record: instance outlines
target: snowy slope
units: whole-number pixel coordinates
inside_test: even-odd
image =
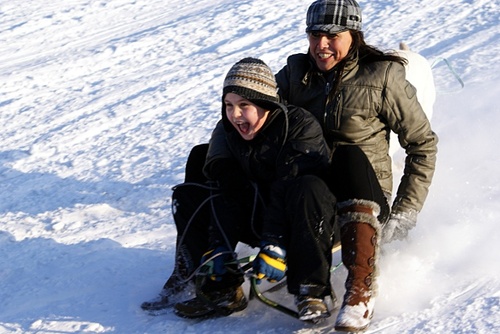
[[[204,321],[187,321],[169,313],[154,318],[140,310],[139,303],[156,295],[172,268],[176,233],[170,211],[171,187],[182,181],[186,156],[192,146],[207,140],[220,112],[220,90],[225,73],[234,62],[249,55],[262,58],[277,72],[291,53],[306,51],[305,14],[310,1],[291,0],[201,1],[116,0],[106,1],[55,0],[50,2],[13,0],[0,3],[0,120],[2,125],[0,159],[0,333],[331,333],[334,316],[321,325],[307,325],[252,301],[247,310],[229,317]],[[438,94],[432,124],[440,139],[437,171],[430,195],[409,240],[385,246],[381,263],[380,293],[370,333],[500,333],[500,234],[497,223],[500,219],[500,156],[496,148],[500,109],[497,100],[500,95],[500,2],[487,0],[366,1],[362,1],[367,42],[385,49],[396,48],[401,40],[433,62]],[[465,83],[463,90],[440,58],[447,58]],[[333,283],[341,295],[345,271],[336,272]]]

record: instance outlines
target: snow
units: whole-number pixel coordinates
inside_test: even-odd
[[[139,309],[140,302],[156,296],[172,268],[176,233],[170,210],[171,187],[183,181],[186,156],[192,146],[206,141],[220,114],[220,91],[224,75],[233,63],[246,56],[261,57],[276,72],[284,65],[288,54],[306,51],[305,14],[310,1],[290,0],[200,1],[168,0],[61,1],[4,1],[0,7],[0,119],[2,123],[0,161],[0,333],[331,333],[336,314],[320,325],[305,324],[253,300],[245,311],[223,318],[200,321],[180,319],[170,312],[154,317]],[[437,94],[432,123],[440,138],[437,170],[429,196],[410,239],[384,246],[380,265],[379,294],[370,333],[500,333],[500,229],[500,156],[495,145],[500,117],[497,99],[500,94],[500,3],[488,0],[362,1],[366,41],[383,49],[396,49],[402,40],[433,63]],[[334,273],[334,286],[340,296],[346,271],[342,268]],[[441,58],[447,59],[465,83],[463,90]],[[402,170],[398,159],[396,171]]]

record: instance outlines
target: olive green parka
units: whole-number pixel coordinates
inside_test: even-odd
[[[328,144],[333,151],[338,145],[357,145],[364,151],[373,167],[383,191],[390,196],[393,188],[392,161],[389,155],[389,137],[391,130],[398,135],[399,142],[407,154],[404,171],[392,208],[392,212],[409,212],[413,210],[417,212],[421,210],[428,193],[435,169],[438,137],[431,129],[431,125],[417,99],[415,89],[405,78],[405,67],[398,62],[386,60],[382,61],[362,62],[356,58],[345,65],[341,81],[334,93],[331,88],[332,84],[327,73],[320,72],[308,54],[296,54],[289,57],[286,65],[276,76],[280,96],[287,103],[302,107],[314,114],[321,124]]]

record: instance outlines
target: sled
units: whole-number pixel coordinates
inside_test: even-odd
[[[255,277],[251,276],[250,279],[250,299],[254,297],[265,305],[277,310],[283,313],[293,317],[299,320],[299,315],[297,311],[289,308],[265,296],[265,293],[268,292],[276,291],[280,289],[285,286],[286,282],[286,278],[277,283],[273,286],[264,292],[260,290]],[[339,241],[332,249],[332,254],[334,254],[341,250],[341,245]],[[332,303],[334,306],[337,300],[333,287],[331,287],[331,295]],[[332,266],[330,271],[333,272],[339,268],[342,264],[342,261],[337,264]]]
[[[251,299],[255,298],[264,304],[283,313],[293,317],[299,320],[299,315],[297,311],[293,310],[266,296],[265,293],[278,291],[286,285],[286,277],[269,288],[265,291],[261,291],[257,282],[257,278],[255,278],[251,272],[253,262],[257,255],[250,255],[231,262],[231,264],[237,264],[240,266],[240,270],[246,274],[250,281],[250,293],[249,298]],[[206,302],[210,304],[209,298],[204,298],[204,294],[201,289],[204,279],[213,272],[213,262],[209,261],[201,267],[195,283],[197,295],[205,299]],[[341,245],[338,241],[332,248],[332,255],[340,251],[341,249]],[[337,300],[337,299],[332,286],[330,296],[334,306]],[[339,268],[342,264],[342,261],[331,267],[330,271],[333,272]]]

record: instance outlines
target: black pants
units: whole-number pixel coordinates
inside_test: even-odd
[[[333,226],[333,221],[335,197],[338,202],[354,198],[375,201],[381,206],[380,222],[384,222],[389,213],[389,206],[370,163],[363,151],[356,146],[340,146],[335,151],[332,160],[331,172],[327,180],[328,188],[322,180],[306,178],[296,182],[282,185],[286,190],[278,193],[284,194],[282,198],[272,196],[273,200],[268,203],[271,207],[276,206],[272,211],[284,214],[276,220],[286,222],[285,234],[287,242],[285,246],[288,252],[288,271],[287,275],[289,292],[296,295],[302,285],[325,286],[324,295],[329,294],[329,272],[331,261],[331,247],[334,241],[331,237],[333,233],[337,242],[340,237],[338,226]],[[185,183],[174,188],[173,197],[173,212],[178,234],[177,243],[178,254],[188,263],[189,273],[195,270],[199,264],[202,256],[209,246],[208,240],[210,221],[213,217],[213,207],[209,199],[214,192],[200,185],[207,181],[202,172],[202,168],[208,148],[208,143],[193,147],[186,165]],[[260,237],[254,232],[260,229],[262,217],[256,216],[256,221],[248,222],[251,212],[247,208],[237,214],[245,218],[235,225],[230,224],[223,228],[229,236],[230,243],[233,247],[238,240],[254,246]],[[222,217],[229,212],[218,209],[215,216]],[[221,218],[223,227],[232,218]],[[263,224],[268,227],[276,224]]]
[[[336,148],[332,158],[331,172],[327,181],[338,202],[356,198],[370,200],[378,203],[381,208],[381,214],[379,218],[380,222],[386,222],[383,218],[388,216],[390,209],[388,205],[387,199],[382,190],[372,166],[365,154],[358,146],[350,145],[344,145]],[[188,158],[185,173],[185,182],[203,183],[207,181],[202,171],[209,144],[200,144],[193,148]]]
[[[172,275],[176,275],[182,279],[185,279],[193,274],[200,264],[202,256],[210,248],[209,239],[209,235],[213,233],[210,229],[214,215],[214,209],[217,217],[219,211],[215,209],[214,204],[220,201],[220,195],[214,184],[210,184],[202,171],[206,155],[208,148],[208,144],[203,144],[194,147],[191,151],[186,164],[185,175],[185,183],[173,187],[172,200],[172,211],[177,230],[175,265]],[[244,241],[256,247],[256,237],[248,233],[249,238]],[[225,211],[220,211],[222,215],[228,213]],[[168,280],[165,284],[164,288],[168,286]],[[234,247],[237,242],[232,242]]]
[[[214,199],[214,217],[216,221],[214,234],[217,245],[225,241],[233,248],[237,242],[242,242],[254,247],[259,246],[260,240],[279,244],[287,250],[287,283],[289,292],[296,295],[306,288],[310,291],[312,286],[317,296],[323,296],[330,293],[330,266],[332,259],[331,251],[333,244],[332,240],[336,206],[336,200],[323,179],[312,175],[305,175],[289,180],[278,180],[261,188],[256,197],[251,189],[235,193],[228,197],[220,196]]]
[[[379,183],[374,170],[366,155],[358,146],[347,145],[337,147],[332,157],[331,170],[329,184],[339,203],[351,199],[361,199],[373,201],[379,204],[381,212],[377,219],[384,224],[390,214],[390,208],[386,197]]]
[[[178,232],[178,253],[189,265],[189,273],[195,270],[203,254],[210,247],[208,235],[217,243],[225,243],[230,249],[235,247],[237,242],[242,242],[254,247],[259,246],[262,236],[284,236],[280,240],[287,251],[287,280],[289,293],[298,294],[303,286],[314,286],[318,296],[330,294],[330,272],[332,240],[336,201],[324,180],[312,175],[303,176],[296,179],[276,182],[265,188],[264,193],[253,193],[261,189],[250,189],[227,196],[218,192],[216,188],[209,188],[197,182],[204,181],[199,163],[204,160],[206,146],[197,146],[192,151],[186,166],[186,182],[174,188],[173,197],[173,213]],[[210,231],[210,225],[217,231]]]
[[[287,252],[287,281],[288,291],[293,295],[306,294],[316,297],[323,297],[330,294],[331,287],[330,282],[330,269],[332,258],[333,235],[336,207],[336,199],[324,181],[317,176],[306,175],[280,185],[287,189],[278,192],[282,196],[272,196],[271,205],[277,205],[277,210],[269,209],[283,215],[279,221],[283,223],[285,232],[284,245]],[[275,220],[265,226],[274,226],[277,220]]]

